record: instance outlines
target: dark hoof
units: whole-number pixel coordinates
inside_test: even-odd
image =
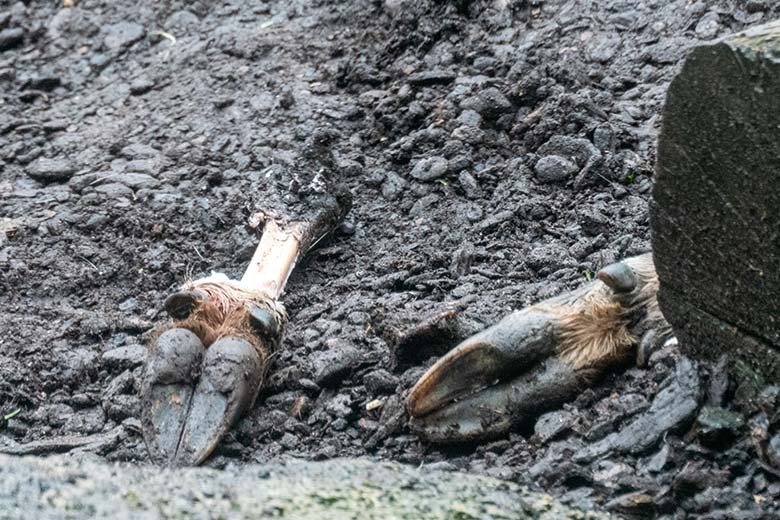
[[[175,465],[197,465],[203,462],[212,452],[220,441],[254,400],[258,392],[263,374],[263,364],[255,348],[245,340],[233,337],[225,337],[212,344],[207,350],[204,362],[202,375],[192,398],[187,421],[182,433],[175,459]]]
[[[490,386],[437,409],[421,417],[412,417],[411,428],[427,441],[438,443],[467,442],[497,438],[524,423],[530,424],[541,413],[555,408],[572,399],[589,385],[589,381],[586,372],[573,370],[570,366],[555,358],[549,358],[529,371],[509,381]]]
[[[553,354],[555,347],[555,318],[549,314],[533,311],[524,311],[509,315],[497,324],[466,340],[443,357],[426,372],[413,388],[407,400],[407,406],[411,416],[422,416],[474,392],[523,372],[527,368]]]
[[[250,323],[255,333],[267,341],[272,341],[279,336],[280,326],[277,320],[271,312],[256,305],[248,304],[246,308],[249,315]]]
[[[165,302],[164,307],[169,316],[176,320],[182,320],[188,318],[200,304],[206,299],[206,295],[199,291],[180,291],[167,297]]]
[[[152,458],[159,463],[170,463],[174,458],[184,426],[189,408],[194,386],[205,350],[204,346],[196,335],[187,329],[177,328],[166,331],[160,336],[147,364],[142,393],[143,408],[142,421],[144,438]]]

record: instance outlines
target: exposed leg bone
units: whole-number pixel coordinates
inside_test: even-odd
[[[142,392],[144,408],[143,427],[147,445],[155,461],[180,465],[200,464],[206,459],[237,420],[253,403],[259,393],[270,357],[279,346],[287,316],[279,300],[286,283],[301,255],[340,222],[348,208],[340,199],[322,195],[317,202],[317,210],[309,214],[307,220],[294,221],[260,215],[265,224],[260,242],[241,281],[232,280],[221,274],[186,283],[181,290],[166,300],[165,308],[174,321],[173,328],[161,335],[151,355]]]
[[[501,435],[534,417],[544,410],[556,407],[573,398],[608,370],[637,356],[636,349],[642,343],[646,350],[639,350],[639,360],[656,345],[666,340],[671,332],[657,305],[656,296],[658,284],[651,256],[647,254],[609,266],[599,272],[597,280],[579,289],[509,315],[495,325],[467,339],[431,367],[410,392],[407,404],[413,428],[428,440],[439,442],[465,441]]]

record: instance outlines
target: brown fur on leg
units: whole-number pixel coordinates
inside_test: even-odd
[[[561,341],[558,349],[560,357],[577,369],[615,361],[621,361],[628,357],[632,347],[636,344],[637,340],[628,328],[628,321],[625,316],[625,311],[621,305],[599,295],[589,294],[581,306],[569,309],[561,315]]]
[[[657,300],[658,280],[650,254],[623,260],[633,271],[637,279],[636,290],[623,294],[614,292],[602,281],[596,281],[588,292],[580,299],[567,305],[558,305],[545,309],[560,317],[560,343],[558,350],[560,357],[577,369],[625,361],[629,359],[644,332],[651,329],[658,329],[664,333],[669,331],[670,327],[661,313]]]

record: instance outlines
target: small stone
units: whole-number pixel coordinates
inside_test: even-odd
[[[621,495],[607,502],[605,508],[609,511],[632,518],[647,518],[656,516],[656,508],[654,498],[652,495],[645,492],[638,491]]]
[[[575,419],[574,415],[570,412],[563,410],[547,413],[541,416],[537,421],[534,428],[534,432],[541,442],[545,443],[557,437],[563,433],[571,429]]]
[[[138,308],[139,303],[136,298],[131,297],[121,302],[118,306],[119,310],[125,312],[131,312]]]
[[[129,160],[151,159],[157,157],[160,153],[159,151],[148,145],[139,143],[135,143],[126,146],[119,151],[119,155]]]
[[[458,177],[459,183],[467,198],[474,199],[482,197],[482,190],[481,190],[477,180],[467,171],[461,171]]]
[[[462,111],[456,120],[464,125],[472,127],[479,127],[482,122],[482,118],[479,113],[473,110],[468,109]]]
[[[138,24],[129,22],[120,22],[120,23],[108,25],[103,28],[105,35],[103,40],[106,47],[112,50],[118,50],[127,47],[140,40],[144,37],[145,31],[144,27]]]
[[[147,350],[143,345],[134,344],[113,349],[105,352],[102,356],[102,361],[108,368],[116,370],[121,370],[129,368],[133,368],[142,364],[146,358]]]
[[[66,181],[75,173],[76,169],[72,163],[65,159],[53,158],[47,158],[40,157],[27,167],[27,174],[34,179],[46,183]]]
[[[450,83],[455,79],[455,75],[450,72],[438,70],[431,70],[410,74],[407,79],[410,84],[420,86],[428,86],[438,84],[445,84]]]
[[[24,40],[25,32],[22,28],[11,28],[0,31],[0,52],[8,50],[18,46],[22,44]]]
[[[425,158],[418,161],[411,171],[411,176],[416,179],[422,181],[431,181],[439,178],[445,175],[448,170],[448,161],[442,157],[435,156],[433,157]]]
[[[368,373],[364,376],[363,381],[364,384],[371,395],[384,394],[388,394],[395,391],[399,383],[398,377],[383,369],[379,369]]]
[[[697,409],[700,390],[700,382],[696,364],[684,357],[678,361],[669,385],[656,395],[650,407],[618,432],[613,433],[601,440],[583,448],[573,456],[573,460],[581,462],[589,461],[614,451],[633,453],[640,453],[650,448],[668,431],[673,430],[690,419]]]
[[[35,412],[35,418],[43,421],[53,427],[59,427],[65,424],[69,418],[74,414],[74,409],[69,405],[62,403],[57,403],[43,406]]]
[[[717,12],[709,12],[700,19],[695,28],[696,35],[703,39],[711,39],[717,35],[719,28],[719,18]]]
[[[106,420],[106,415],[101,407],[94,407],[89,409],[81,410],[74,414],[68,419],[63,427],[65,431],[70,433],[89,434],[98,432],[102,430]]]
[[[671,451],[668,444],[664,444],[662,448],[654,455],[652,457],[644,467],[648,471],[653,473],[657,473],[663,470],[663,469],[667,464],[669,460]]]
[[[709,447],[717,449],[723,448],[735,439],[745,424],[743,417],[735,413],[720,407],[704,406],[701,410],[697,418],[697,424],[699,428],[699,433],[702,444]]]
[[[689,462],[675,477],[672,484],[672,488],[677,497],[692,496],[695,492],[711,488],[721,487],[729,481],[729,474],[728,470],[706,469],[702,467],[700,462]]]
[[[393,172],[387,172],[385,178],[382,189],[382,195],[387,200],[392,201],[397,199],[405,189],[407,182],[397,174]]]
[[[494,120],[505,114],[512,112],[514,108],[512,104],[503,94],[500,90],[494,87],[490,87],[483,90],[476,95],[465,99],[461,103],[461,108],[468,110],[472,110],[478,113],[484,118]]]
[[[364,361],[361,353],[355,348],[340,342],[334,347],[329,350],[316,352],[311,356],[311,361],[314,368],[314,373],[313,380],[320,386],[337,386],[340,382],[357,368]]]
[[[108,417],[115,421],[120,422],[130,417],[138,417],[141,409],[141,403],[139,397],[135,395],[127,395],[121,394],[112,397],[109,402],[105,405],[105,410]]]
[[[133,81],[130,86],[130,93],[133,95],[141,95],[146,93],[153,89],[155,84],[152,80],[146,77],[142,77]]]
[[[537,178],[540,182],[547,183],[557,183],[567,181],[576,173],[580,170],[575,163],[565,158],[555,155],[551,155],[540,158],[537,162],[534,169]]]
[[[49,92],[61,85],[61,77],[52,74],[42,73],[26,78],[22,83],[22,88],[24,89],[41,90],[39,91]]]
[[[330,414],[340,418],[345,418],[352,414],[352,410],[351,406],[352,402],[348,394],[337,394],[326,404],[325,409]]]
[[[101,185],[95,187],[95,191],[103,194],[110,198],[132,198],[134,193],[132,189],[123,184],[117,183],[110,183]]]

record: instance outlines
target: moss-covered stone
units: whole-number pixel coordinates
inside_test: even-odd
[[[0,516],[4,519],[96,518],[171,519],[193,519],[272,518],[325,520],[332,519],[434,520],[509,519],[595,519],[608,517],[597,513],[583,513],[563,506],[550,496],[531,492],[512,484],[488,478],[458,473],[437,471],[363,459],[340,459],[324,462],[295,462],[266,466],[248,465],[223,471],[204,468],[164,469],[149,466],[111,465],[98,461],[60,457],[44,458],[20,458],[0,456]]]

